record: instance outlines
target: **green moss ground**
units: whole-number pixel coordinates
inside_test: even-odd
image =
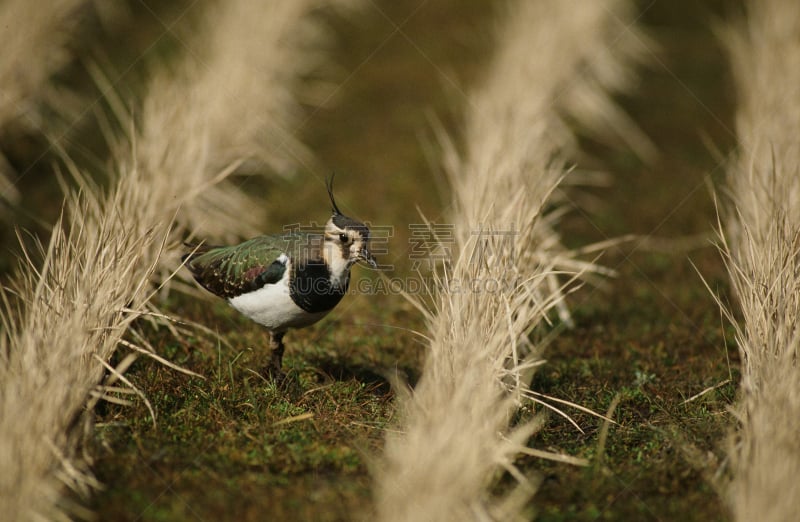
[[[530,444],[589,458],[595,463],[586,469],[532,459],[519,461],[524,471],[544,478],[530,512],[540,520],[719,520],[728,516],[706,478],[703,462],[723,458],[724,435],[732,420],[725,410],[735,398],[738,362],[730,334],[694,267],[724,296],[727,289],[723,263],[709,242],[684,241],[699,235],[711,238],[716,217],[707,182],[720,182],[722,170],[707,142],[726,152],[733,146],[732,123],[733,95],[723,57],[712,36],[712,25],[728,2],[640,1],[641,20],[656,42],[650,67],[640,71],[641,85],[620,102],[658,146],[661,154],[652,165],[644,165],[628,152],[586,138],[581,166],[610,172],[612,185],[580,192],[600,203],[590,211],[574,211],[563,223],[564,241],[574,246],[631,233],[652,236],[664,241],[634,241],[611,250],[600,261],[620,272],[604,289],[585,288],[574,296],[575,329],[563,331],[546,353],[548,362],[534,378],[535,390],[605,413],[614,396],[620,397],[601,463],[597,461],[600,420],[572,411],[583,433],[555,415]],[[158,414],[156,427],[142,402],[126,408],[105,403],[98,408],[94,470],[105,486],[90,502],[100,520],[350,520],[369,513],[371,458],[380,452],[384,430],[393,426],[393,395],[384,377],[396,371],[413,381],[418,376],[423,348],[406,329],[422,329],[420,317],[397,295],[352,295],[319,325],[287,335],[288,381],[279,387],[254,374],[267,364],[265,333],[218,301],[172,296],[163,309],[206,325],[225,340],[199,334],[177,341],[165,331],[140,325],[160,354],[206,378],[190,378],[142,358],[126,374],[147,396]],[[335,169],[340,207],[375,224],[395,226],[387,257],[402,275],[408,267],[409,223],[419,223],[417,207],[435,220],[443,209],[422,145],[431,112],[450,122],[464,101],[461,87],[476,79],[488,50],[489,1],[375,1],[354,19],[333,21],[340,88],[323,108],[313,109],[296,130],[317,154],[322,171],[301,170],[293,180],[246,186],[263,192],[272,220],[264,230],[280,230],[281,224],[326,219],[327,205],[320,178]],[[43,166],[24,178],[30,215],[57,200]],[[21,166],[41,154],[43,145],[16,135],[4,139],[13,146],[13,161]],[[140,24],[141,48],[158,32],[159,25],[146,11],[136,10],[131,24]],[[687,398],[716,385],[716,389],[685,405]],[[133,59],[123,49],[119,63]],[[14,240],[4,231],[4,246]],[[3,271],[13,264],[4,256]]]

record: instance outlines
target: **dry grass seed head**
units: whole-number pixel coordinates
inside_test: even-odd
[[[741,397],[735,411],[740,424],[729,449],[733,474],[728,500],[737,520],[789,520],[796,516],[795,498],[800,494],[800,486],[796,478],[800,453],[797,435],[800,430],[800,373],[797,363],[799,344],[797,318],[800,314],[800,145],[797,138],[800,131],[800,57],[800,3],[783,0],[754,0],[747,3],[747,18],[723,32],[723,38],[728,47],[739,97],[736,119],[740,150],[728,167],[727,192],[721,247],[742,315],[741,323],[736,322],[731,311],[725,310],[736,329],[736,338],[742,358]]]
[[[500,513],[507,521],[521,518],[521,509],[535,489],[512,465],[527,441],[541,423],[540,417],[509,430],[509,422],[525,396],[534,397],[523,378],[541,362],[535,350],[526,350],[527,336],[557,308],[568,318],[562,304],[567,290],[559,280],[566,275],[566,281],[594,265],[573,259],[573,254],[562,247],[554,226],[559,213],[552,213],[554,193],[564,174],[564,159],[575,145],[562,116],[568,113],[590,126],[613,120],[618,113],[605,89],[619,87],[625,79],[617,80],[629,55],[605,52],[611,38],[622,35],[623,48],[636,47],[623,30],[609,31],[615,16],[625,16],[628,2],[607,2],[539,1],[510,3],[509,15],[499,34],[497,51],[483,86],[474,91],[467,106],[463,145],[440,133],[444,165],[454,195],[450,221],[455,224],[454,262],[434,276],[437,283],[431,304],[415,303],[426,312],[430,342],[423,375],[412,395],[401,403],[405,431],[387,438],[383,471],[379,474],[376,494],[378,513],[383,520],[443,520],[488,519]],[[522,482],[522,487],[501,499],[490,499],[485,489],[497,469],[505,469]],[[494,291],[473,287],[474,283],[495,284]]]
[[[3,513],[11,519],[43,518],[66,519],[60,493],[64,482],[83,494],[92,482],[76,452],[83,434],[80,429],[87,401],[104,372],[103,361],[108,360],[135,315],[127,310],[139,310],[146,296],[147,284],[159,246],[157,238],[166,234],[166,230],[143,226],[148,221],[137,214],[144,192],[122,180],[119,187],[104,195],[85,191],[73,193],[68,199],[64,217],[55,226],[49,244],[38,253],[44,259],[40,266],[29,256],[10,289],[3,291],[4,359],[0,374],[0,465],[3,470],[0,500]]]

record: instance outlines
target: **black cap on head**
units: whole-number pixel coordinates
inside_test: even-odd
[[[368,227],[363,223],[355,219],[339,214],[334,214],[332,221],[336,226],[342,229],[348,229],[357,231],[364,239],[369,239],[370,232]]]
[[[332,206],[332,213],[333,211],[332,221],[336,226],[342,229],[350,229],[358,231],[361,236],[366,239],[369,239],[369,228],[363,223],[357,220],[344,215],[339,209],[335,201],[333,193],[333,181],[335,174],[334,172],[327,180],[327,189]]]

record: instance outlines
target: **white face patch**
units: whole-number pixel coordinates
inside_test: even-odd
[[[343,286],[349,277],[349,269],[359,260],[359,254],[363,248],[364,241],[360,234],[354,230],[342,229],[336,226],[332,222],[328,222],[325,231],[325,238],[323,243],[322,256],[331,273],[331,281],[334,286]]]

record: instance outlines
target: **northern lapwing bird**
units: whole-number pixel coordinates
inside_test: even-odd
[[[323,233],[290,232],[278,235],[263,235],[233,246],[186,245],[193,250],[182,257],[186,265],[200,285],[214,294],[227,300],[232,307],[268,330],[271,355],[267,373],[275,377],[280,376],[284,349],[283,338],[288,329],[305,327],[314,324],[328,314],[340,301],[348,289],[351,267],[360,260],[375,268],[377,264],[369,249],[370,230],[364,223],[342,214],[335,202],[331,177],[328,181],[327,188],[332,208],[332,215],[325,225]]]

